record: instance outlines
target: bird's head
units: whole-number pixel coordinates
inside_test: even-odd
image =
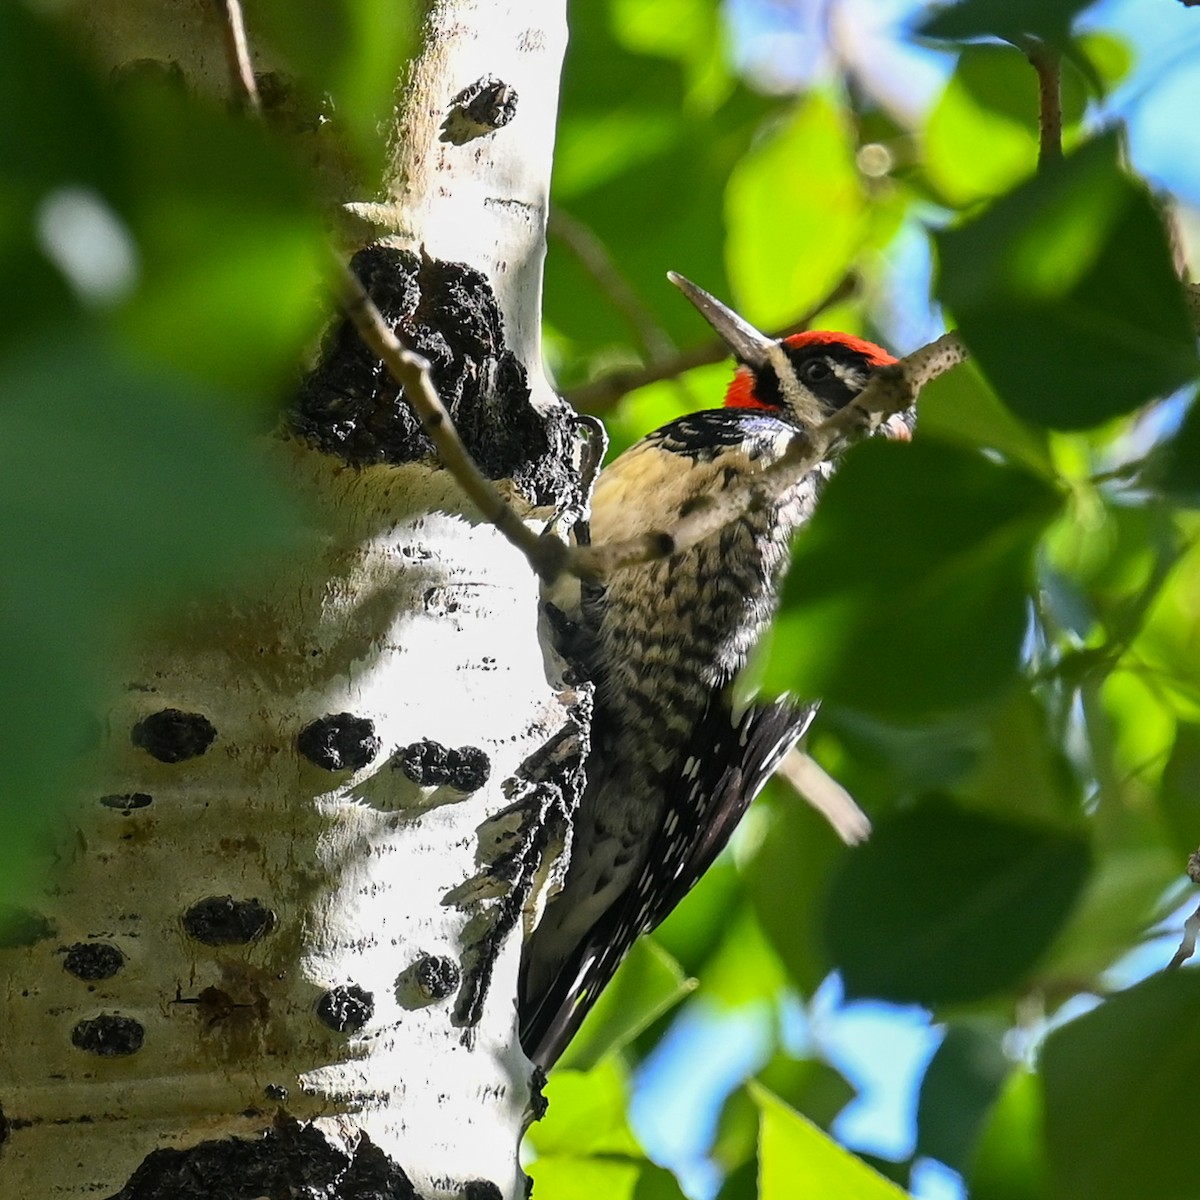
[[[861,393],[877,368],[899,361],[878,345],[852,335],[829,331],[805,331],[778,340],[768,337],[703,289],[674,272],[669,272],[669,279],[678,286],[730,348],[738,364],[726,394],[725,407],[761,409],[787,415],[807,429],[820,423]],[[908,424],[899,416],[885,423],[884,431],[894,437],[908,437]]]

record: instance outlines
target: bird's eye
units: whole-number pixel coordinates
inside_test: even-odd
[[[800,373],[804,382],[811,384],[819,383],[829,379],[832,374],[832,370],[828,362],[822,358],[807,361],[802,367]]]

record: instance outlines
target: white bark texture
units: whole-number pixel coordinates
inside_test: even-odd
[[[452,479],[428,462],[352,467],[294,438],[273,449],[312,503],[315,533],[309,549],[265,588],[181,614],[132,661],[111,708],[95,782],[73,810],[23,945],[0,950],[0,1197],[7,1199],[285,1196],[273,1171],[293,1171],[298,1195],[411,1197],[522,1197],[526,1185],[516,1155],[530,1100],[530,1066],[517,1045],[515,1000],[522,918],[533,884],[542,819],[560,793],[520,767],[567,724],[571,694],[548,680],[538,629],[538,584],[521,556],[465,506]],[[357,208],[401,244],[474,267],[488,278],[540,412],[558,405],[542,376],[538,335],[545,214],[565,22],[563,0],[458,0],[434,5],[426,45],[401,112],[391,198]],[[210,3],[106,0],[88,13],[92,42],[112,63],[149,57],[177,63],[196,82],[225,71]],[[485,75],[509,84],[518,101],[509,123],[457,145],[438,139],[452,97]],[[488,780],[419,786],[400,766],[404,749],[428,741],[449,749],[480,747],[491,764]],[[528,513],[542,525],[564,501]]]

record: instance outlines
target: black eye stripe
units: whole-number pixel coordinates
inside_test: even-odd
[[[872,373],[873,366],[865,355],[846,346],[828,344],[796,348],[784,346],[798,380],[831,411],[843,407],[860,392]]]

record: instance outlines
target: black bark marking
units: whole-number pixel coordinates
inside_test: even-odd
[[[453,994],[461,982],[461,972],[457,962],[446,956],[425,955],[414,964],[414,976],[416,984],[422,995],[430,1000],[442,1000]]]
[[[100,799],[100,804],[109,808],[119,810],[125,815],[129,815],[133,810],[147,807],[152,804],[152,798],[148,793],[137,793],[115,794],[104,795]]]
[[[354,1033],[360,1031],[374,1014],[374,996],[356,984],[336,986],[324,993],[318,1001],[316,1010],[320,1021],[338,1033]]]
[[[134,726],[131,735],[133,743],[161,762],[175,764],[204,754],[218,735],[216,729],[205,715],[168,708],[145,717]]]
[[[101,942],[82,942],[69,946],[64,957],[63,967],[67,972],[80,980],[90,982],[110,978],[118,973],[124,965],[125,957],[119,948],[109,943]]]
[[[430,361],[434,384],[469,452],[489,479],[511,478],[535,504],[555,504],[579,490],[572,476],[573,417],[563,405],[544,415],[533,410],[525,368],[506,345],[500,311],[485,275],[469,266],[421,258],[410,252],[375,245],[355,254],[351,266],[391,327],[405,344]],[[434,447],[389,372],[362,342],[353,326],[344,320],[333,333],[318,367],[305,380],[287,416],[292,429],[319,449],[357,465],[412,462],[434,458]]]
[[[297,738],[297,748],[301,755],[318,766],[330,771],[361,768],[369,764],[379,752],[381,743],[372,720],[344,712],[322,717],[312,722],[301,731]]]
[[[143,1044],[145,1035],[144,1027],[136,1019],[112,1013],[105,1013],[96,1017],[82,1020],[74,1027],[71,1038],[73,1045],[83,1051],[102,1057],[118,1057],[130,1055],[137,1052]]]
[[[274,913],[257,899],[235,900],[232,896],[214,897],[205,898],[190,907],[183,916],[184,929],[190,937],[207,945],[218,946],[251,943],[267,933],[274,927],[276,918]]]
[[[320,1196],[324,1200],[423,1200],[403,1170],[363,1133],[351,1153],[332,1143],[318,1130],[281,1114],[270,1128],[253,1140],[228,1138],[203,1142],[186,1149],[158,1149],[149,1154],[121,1190],[106,1200],[259,1200],[263,1196],[278,1200],[285,1197]]]

